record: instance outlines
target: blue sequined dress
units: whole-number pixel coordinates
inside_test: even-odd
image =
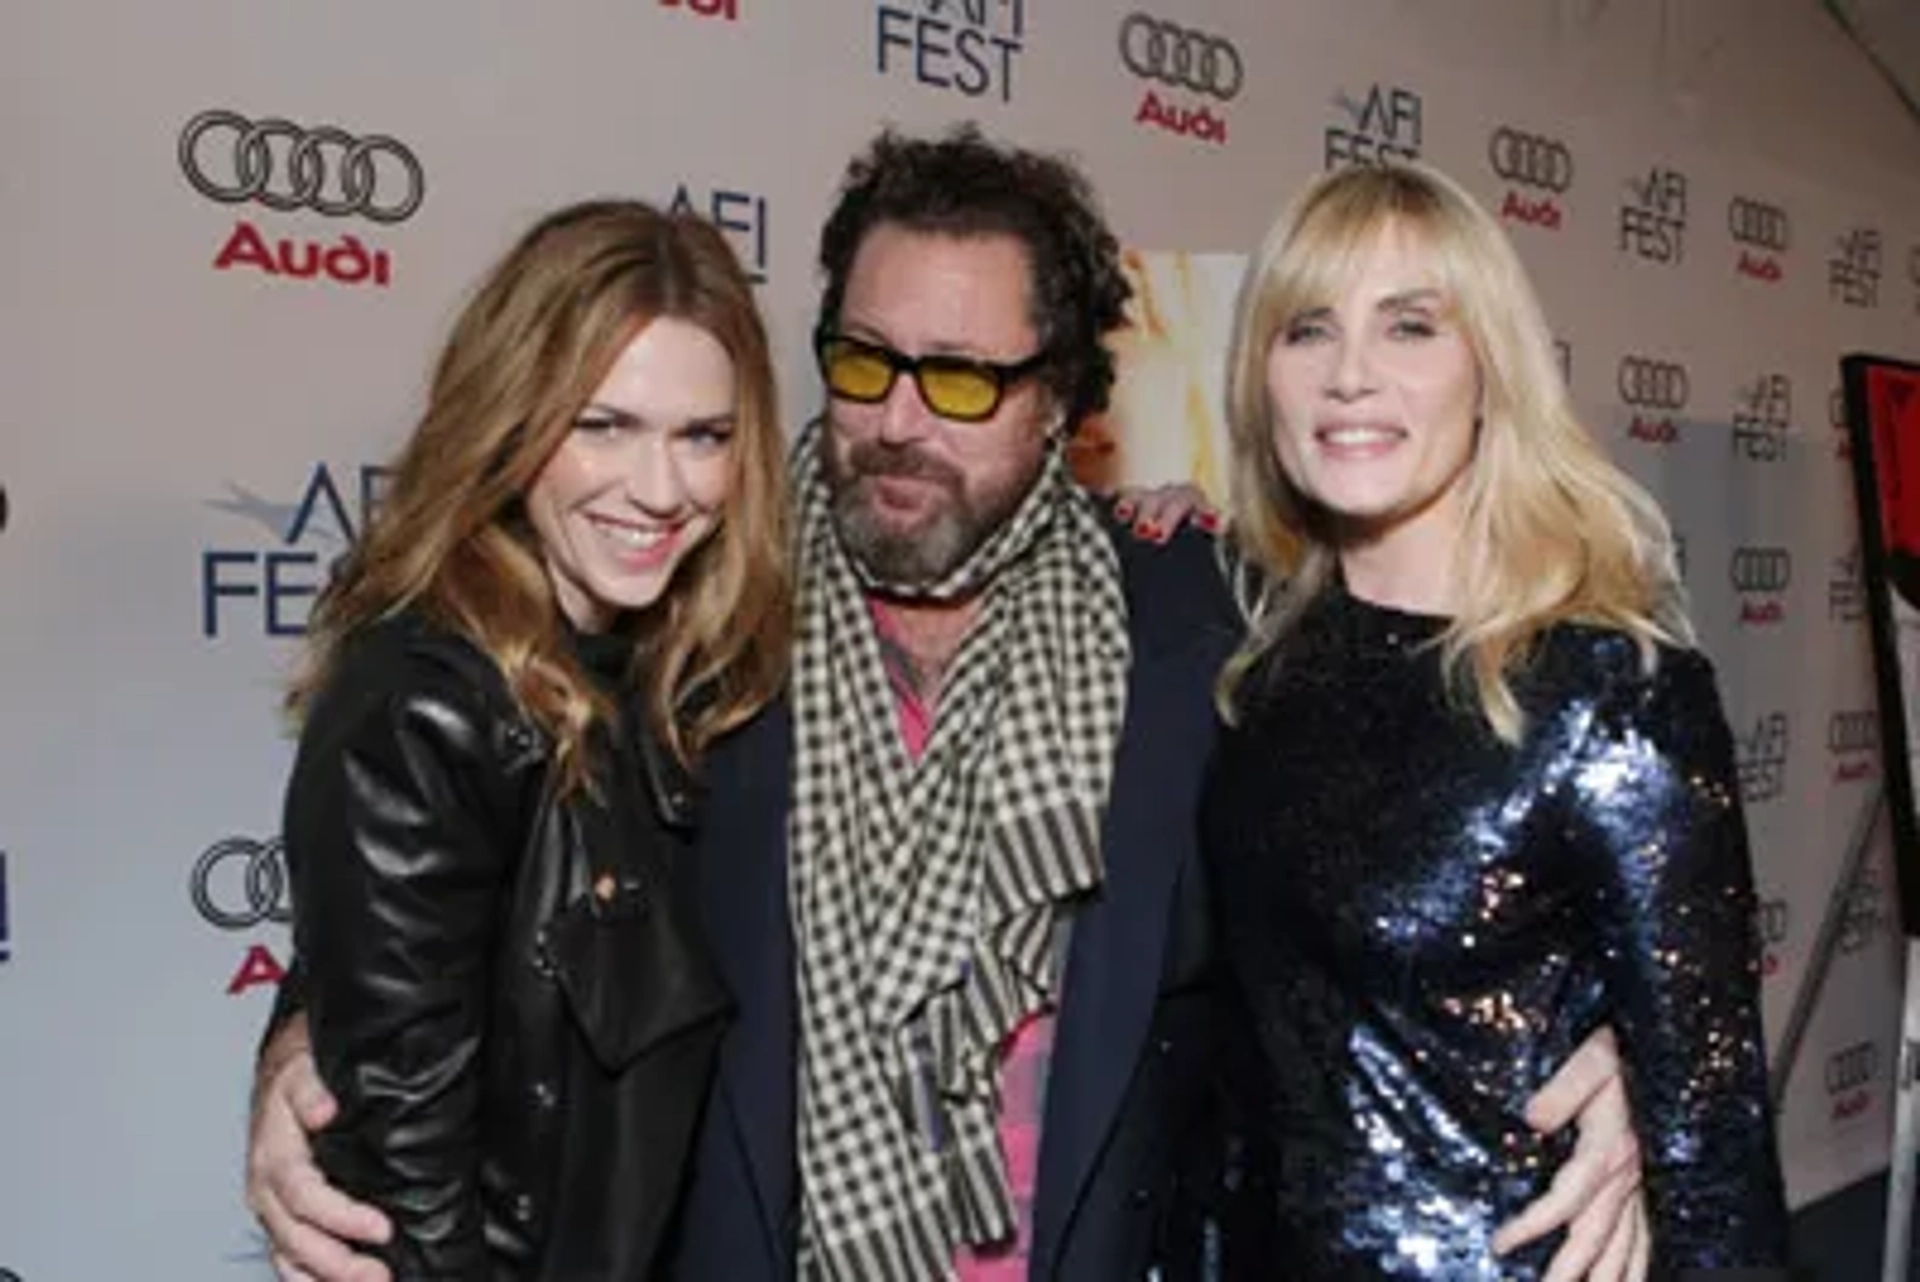
[[[1271,1236],[1263,1254],[1290,1279],[1539,1278],[1556,1240],[1495,1262],[1488,1244],[1496,1227],[1544,1190],[1571,1141],[1543,1142],[1522,1121],[1525,1101],[1599,1023],[1618,1031],[1643,1155],[1658,1269],[1785,1264],[1787,1222],[1765,1084],[1750,868],[1728,732],[1708,662],[1695,652],[1666,649],[1649,677],[1630,638],[1607,630],[1561,625],[1545,637],[1516,689],[1530,720],[1518,748],[1505,746],[1445,693],[1435,638],[1444,621],[1365,604],[1336,587],[1326,592],[1250,680],[1251,704],[1219,744],[1202,806],[1205,848],[1238,1029],[1227,1090],[1247,1139],[1245,1188]]]

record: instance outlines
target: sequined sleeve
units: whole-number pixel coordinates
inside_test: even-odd
[[[1787,1220],[1766,1084],[1748,841],[1736,783],[1731,739],[1708,662],[1696,653],[1665,650],[1654,676],[1628,675],[1594,705],[1571,775],[1571,839],[1586,874],[1603,951],[1610,1012],[1626,1061],[1630,1098],[1642,1147],[1657,1269],[1785,1264]]]

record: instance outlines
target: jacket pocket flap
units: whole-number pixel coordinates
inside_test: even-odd
[[[547,940],[556,979],[593,1054],[607,1071],[618,1071],[652,1047],[695,1026],[725,1015],[732,1002],[706,953],[666,901],[657,902],[646,887],[623,885],[607,899],[590,893],[577,898],[548,925]]]

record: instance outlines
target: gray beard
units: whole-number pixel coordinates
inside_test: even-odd
[[[918,462],[916,455],[897,456],[898,467],[860,468],[858,458],[880,459],[871,446],[857,450],[855,457],[844,463],[835,457],[831,444],[823,441],[825,479],[830,494],[832,523],[844,548],[871,579],[914,589],[938,583],[960,567],[1015,512],[1035,478],[1027,477],[1006,492],[970,497],[955,475],[936,464]],[[878,516],[861,490],[860,480],[868,476],[889,474],[931,477],[943,484],[951,502],[915,529],[903,531]]]

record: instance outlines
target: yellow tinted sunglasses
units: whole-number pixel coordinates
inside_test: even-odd
[[[939,354],[911,357],[889,347],[822,330],[815,334],[815,354],[821,375],[832,395],[867,405],[886,400],[901,372],[912,376],[924,405],[940,417],[962,422],[980,422],[993,416],[1010,387],[1041,369],[1047,361],[1044,351],[1015,363],[995,363],[962,356]]]

